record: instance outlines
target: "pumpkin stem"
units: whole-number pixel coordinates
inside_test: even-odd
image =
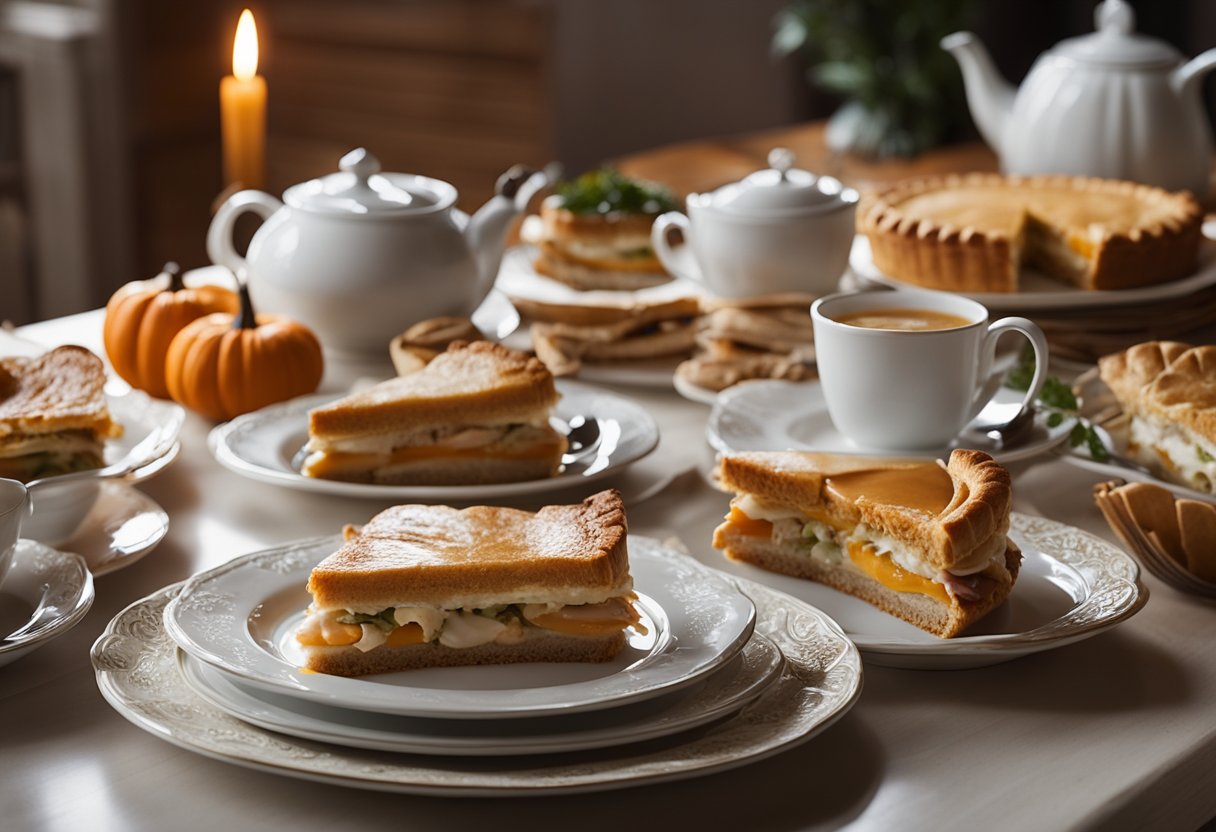
[[[257,325],[255,312],[251,302],[247,281],[238,278],[239,311],[233,322],[233,329],[255,329]]]
[[[163,267],[161,271],[169,276],[169,285],[167,291],[175,292],[185,289],[182,275],[181,267],[175,262],[169,261]]]

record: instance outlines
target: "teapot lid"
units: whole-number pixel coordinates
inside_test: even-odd
[[[285,191],[283,200],[293,207],[321,213],[333,214],[386,216],[421,213],[455,199],[454,189],[439,181],[405,174],[381,173],[379,160],[363,147],[348,152],[339,162],[340,171],[292,186]],[[445,186],[454,192],[450,194],[435,190],[433,186]]]
[[[728,212],[753,214],[796,211],[829,207],[842,201],[856,201],[856,192],[846,188],[837,180],[831,177],[821,177],[804,170],[793,168],[794,154],[786,148],[776,148],[768,154],[769,168],[752,173],[741,180],[718,188],[709,199],[713,206]]]
[[[1057,54],[1082,62],[1133,67],[1175,65],[1181,62],[1183,57],[1179,51],[1165,41],[1137,34],[1135,30],[1135,14],[1131,5],[1124,0],[1104,0],[1095,8],[1095,33],[1064,40],[1051,50]]]

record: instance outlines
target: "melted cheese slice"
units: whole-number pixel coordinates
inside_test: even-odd
[[[639,616],[628,598],[619,597],[597,604],[573,605],[564,606],[552,611],[546,611],[547,605],[527,605],[524,609],[524,616],[533,625],[567,635],[594,637],[611,635],[630,626],[639,626]]]
[[[311,455],[305,463],[303,473],[309,476],[323,478],[352,470],[359,471],[393,466],[428,460],[441,459],[527,460],[548,458],[556,455],[553,443],[538,443],[521,449],[497,449],[489,446],[460,448],[436,445],[426,445],[400,448],[388,453],[321,452]]]
[[[730,525],[732,531],[744,536],[771,537],[773,526],[771,521],[760,519],[754,519],[742,511],[738,506],[732,505],[730,511],[725,519]]]
[[[888,588],[898,592],[915,592],[931,597],[945,604],[950,604],[950,598],[944,586],[929,579],[913,573],[898,565],[888,557],[881,555],[873,545],[859,541],[850,541],[848,545],[849,558],[855,566],[866,575]]]

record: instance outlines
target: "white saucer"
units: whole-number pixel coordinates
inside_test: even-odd
[[[189,686],[207,702],[246,722],[284,734],[351,747],[414,754],[504,756],[580,751],[628,744],[668,736],[715,721],[739,710],[776,680],[786,661],[770,639],[754,633],[739,656],[694,688],[638,704],[592,713],[505,720],[438,720],[388,715],[328,706],[286,697],[244,685],[221,671],[178,650],[178,667]]]
[[[996,664],[1091,637],[1133,616],[1148,601],[1148,590],[1141,584],[1139,567],[1132,558],[1116,546],[1086,532],[1059,522],[1014,512],[1009,537],[1022,549],[1023,561],[1014,589],[1004,604],[967,630],[963,636],[943,640],[885,613],[864,601],[814,582],[767,571],[750,564],[729,560],[722,553],[707,548],[696,553],[699,561],[748,580],[759,582],[820,608],[840,624],[868,662],[885,666],[921,669],[965,669]]]
[[[0,590],[0,666],[10,663],[72,628],[85,616],[95,599],[92,577],[83,559],[77,555],[56,550],[34,541],[22,539],[18,541],[11,568]],[[33,619],[42,598],[44,585],[50,585],[46,606],[55,610],[42,625],[25,637],[6,644],[5,637]]]
[[[153,550],[167,534],[169,526],[169,516],[154,500],[132,486],[118,482],[102,482],[97,499],[75,532],[59,546],[83,557],[94,576],[100,576],[131,565]]]
[[[577,416],[593,418],[599,423],[600,442],[593,452],[570,463],[555,477],[511,483],[442,486],[392,485],[344,482],[304,476],[296,467],[296,456],[308,439],[308,410],[337,398],[332,395],[307,396],[241,416],[211,430],[208,445],[220,464],[250,479],[305,491],[379,499],[435,501],[485,499],[540,493],[581,486],[615,474],[652,452],[660,440],[657,424],[647,411],[630,399],[592,387],[562,380],[556,384],[561,395],[553,416],[565,423]]]
[[[517,718],[598,710],[654,697],[688,686],[733,658],[745,644],[754,626],[754,606],[727,578],[650,539],[629,536],[630,568],[646,633],[631,631],[624,649],[612,661],[597,663],[553,663],[433,668],[352,678],[303,671],[304,654],[293,636],[311,599],[305,588],[311,569],[342,543],[338,537],[299,541],[241,557],[192,578],[165,611],[165,629],[184,651],[252,685],[269,691],[332,706],[407,716],[456,719],[490,719]]]
[[[986,452],[1003,464],[1039,455],[1068,439],[1073,422],[1067,419],[1054,428],[1047,427],[1046,414],[1040,413],[1024,438],[1012,447],[1003,448],[986,434],[966,430],[947,447],[913,451],[859,447],[839,432],[832,423],[819,382],[745,381],[718,394],[707,424],[707,440],[715,452],[723,454],[746,451],[809,450],[867,455],[937,458],[946,456],[952,448],[963,447]],[[1002,388],[994,399],[998,402],[1020,403],[1023,393]],[[886,406],[894,403],[875,402],[876,406]]]
[[[992,312],[1028,311],[1048,312],[1078,309],[1125,307],[1141,304],[1183,298],[1201,289],[1216,285],[1216,248],[1209,239],[1201,244],[1198,269],[1193,274],[1174,281],[1146,287],[1101,291],[1088,290],[1050,278],[1032,269],[1022,269],[1019,291],[1008,293],[960,293],[986,306]],[[922,288],[886,275],[874,266],[868,237],[857,235],[850,256],[850,268],[861,280],[896,288]]]

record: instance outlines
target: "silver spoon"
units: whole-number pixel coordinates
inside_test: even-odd
[[[563,464],[571,464],[594,453],[601,441],[601,434],[599,422],[596,418],[579,415],[574,415],[565,425],[568,448],[562,459]]]

